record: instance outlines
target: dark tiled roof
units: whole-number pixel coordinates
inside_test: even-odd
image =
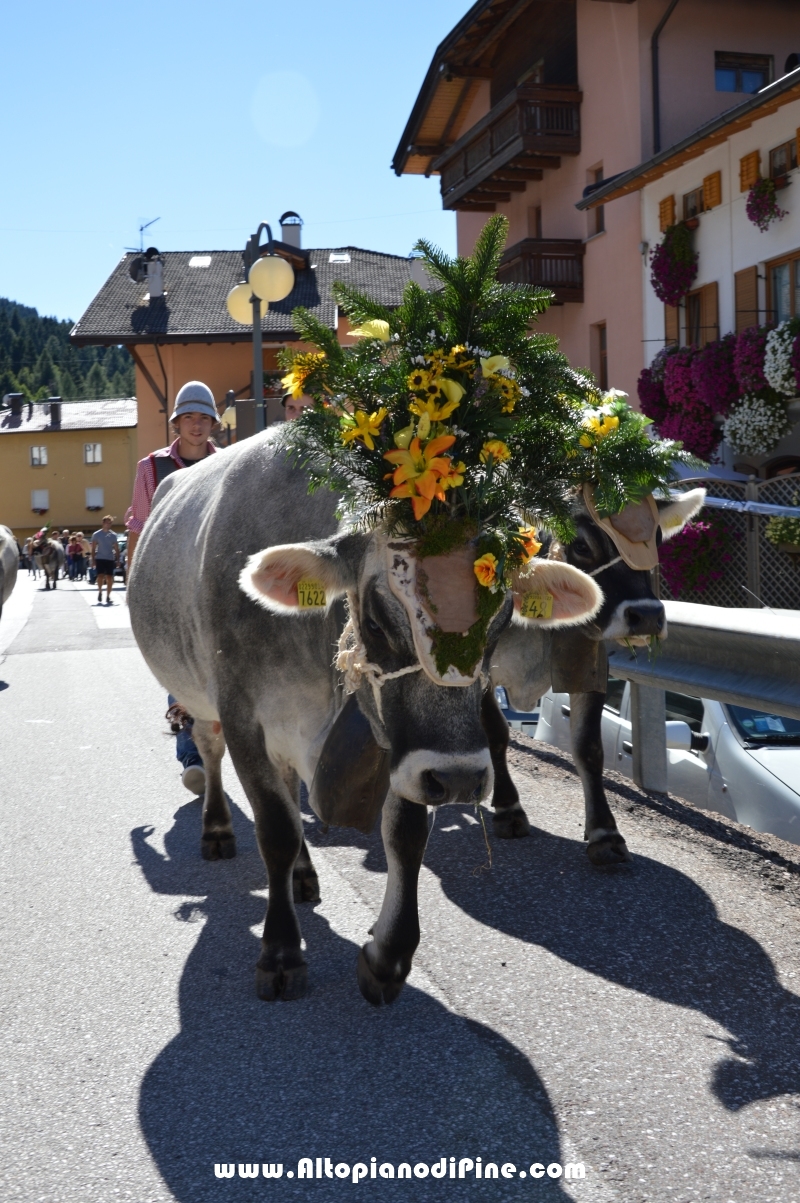
[[[144,299],[148,292],[147,282],[137,284],[129,277],[128,266],[132,253],[124,256],[71,332],[71,339],[79,345],[160,342],[219,341],[243,341],[251,338],[251,331],[229,318],[225,303],[229,290],[242,279],[242,257],[240,251],[197,251],[189,252],[163,252],[165,297],[152,301]],[[299,305],[310,309],[322,323],[335,329],[338,310],[330,292],[333,282],[340,281],[351,284],[390,306],[399,305],[404,287],[411,278],[410,259],[351,247],[310,250],[309,269],[297,272],[294,290],[285,300],[270,306],[261,323],[265,337],[276,339],[296,337],[291,319],[292,310]],[[189,267],[190,259],[209,257],[208,267]],[[331,262],[331,255],[350,255],[350,262]]]
[[[32,416],[28,417],[29,405],[25,403],[22,415],[14,416],[8,410],[0,411],[0,434],[49,432],[137,427],[137,398],[111,398],[99,400],[61,403],[61,423],[55,426],[51,424],[50,407],[47,402],[34,402]]]

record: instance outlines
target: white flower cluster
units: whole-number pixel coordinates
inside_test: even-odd
[[[781,323],[767,335],[764,368],[764,376],[771,387],[782,394],[793,397],[798,393],[795,374],[791,360],[792,350],[796,335],[795,323],[787,320]]]
[[[759,455],[768,453],[791,428],[784,406],[772,404],[760,397],[746,394],[733,408],[723,424],[723,436],[735,453]]]

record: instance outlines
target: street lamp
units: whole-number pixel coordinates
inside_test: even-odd
[[[253,389],[256,403],[255,420],[256,433],[265,429],[263,389],[262,318],[261,301],[266,302],[264,313],[270,302],[277,302],[287,297],[294,287],[295,277],[291,264],[274,251],[272,232],[268,223],[261,222],[256,232],[249,238],[242,255],[246,280],[239,283],[229,292],[226,302],[228,313],[239,324],[246,325],[252,322],[253,338]],[[259,243],[263,229],[267,232],[268,242],[263,245]]]

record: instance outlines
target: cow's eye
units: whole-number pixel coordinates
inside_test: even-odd
[[[382,637],[383,633],[382,628],[370,618],[366,616],[365,621],[365,625],[368,632],[375,637]]]
[[[579,538],[574,540],[572,546],[573,551],[578,555],[583,557],[591,555],[591,549],[588,544],[584,539]]]

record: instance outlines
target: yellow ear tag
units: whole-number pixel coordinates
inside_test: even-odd
[[[525,593],[522,598],[520,613],[523,618],[534,619],[550,619],[552,615],[554,596],[548,591],[541,592],[531,591]]]
[[[325,608],[326,604],[326,593],[322,583],[311,578],[297,581],[298,608],[303,609]]]

